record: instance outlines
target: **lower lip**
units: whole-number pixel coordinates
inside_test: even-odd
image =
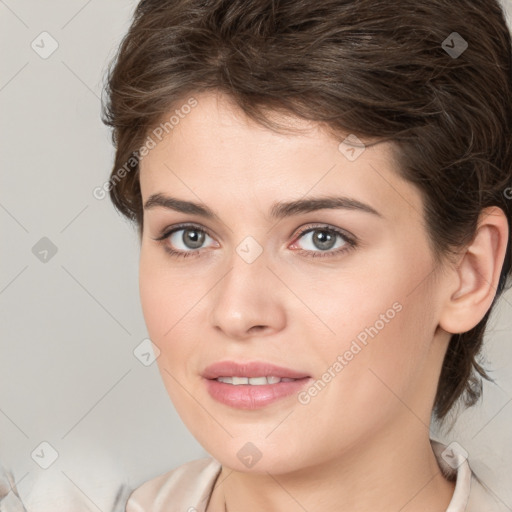
[[[312,378],[307,377],[293,381],[262,385],[251,385],[247,384],[235,385],[225,383],[212,379],[205,379],[208,392],[212,398],[223,404],[240,409],[257,409],[271,404],[279,400],[299,392]]]

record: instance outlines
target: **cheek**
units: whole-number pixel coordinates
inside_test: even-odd
[[[161,350],[157,361],[161,374],[169,393],[174,400],[174,395],[180,393],[180,387],[172,377],[173,376],[183,383],[186,375],[196,371],[193,365],[197,358],[198,345],[203,338],[197,331],[198,322],[194,321],[194,316],[204,305],[199,302],[208,287],[206,282],[204,291],[201,286],[202,280],[193,280],[186,277],[182,271],[172,271],[166,258],[156,251],[141,249],[139,272],[139,290],[142,310],[148,333],[152,341]]]
[[[200,282],[183,277],[184,272],[172,271],[172,267],[160,251],[142,246],[139,265],[139,292],[143,314],[150,336],[154,337],[154,341],[171,338],[176,328],[182,321],[186,322],[185,316],[190,309],[200,296]]]
[[[423,367],[429,359],[429,351],[436,324],[434,308],[431,303],[431,295],[425,279],[430,270],[429,262],[416,259],[418,264],[414,266],[407,263],[407,257],[396,254],[388,260],[396,262],[388,268],[382,263],[368,268],[367,272],[361,273],[358,282],[344,279],[346,287],[341,293],[330,289],[331,297],[337,297],[336,306],[328,305],[326,320],[337,334],[326,338],[316,345],[321,356],[324,374],[317,375],[320,381],[307,409],[311,406],[309,418],[305,416],[305,421],[330,422],[336,417],[334,423],[349,429],[363,422],[370,430],[397,415],[404,407],[402,401],[410,404],[422,383]],[[334,404],[338,404],[329,415],[321,413]],[[347,417],[348,412],[353,420]]]
[[[159,345],[159,341],[164,335],[167,330],[171,327],[166,312],[172,309],[172,294],[168,293],[165,280],[161,278],[161,273],[151,263],[151,259],[142,252],[141,254],[139,270],[139,287],[140,297],[143,314],[148,331],[152,340]]]

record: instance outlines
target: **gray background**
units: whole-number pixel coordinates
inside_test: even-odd
[[[132,487],[186,461],[207,455],[180,421],[164,389],[155,363],[146,367],[132,352],[147,336],[138,296],[138,243],[135,231],[113,208],[108,199],[96,200],[91,192],[108,179],[113,159],[110,133],[100,120],[100,99],[105,70],[127,28],[136,1],[64,0],[56,1],[0,0],[0,67],[1,154],[0,222],[3,245],[0,274],[1,347],[0,374],[0,461],[13,471],[18,487],[30,510],[55,510],[56,503],[75,503],[74,510],[109,510],[117,487],[123,482]],[[512,472],[512,447],[510,429],[512,422],[512,292],[508,291],[492,318],[486,341],[486,353],[496,384],[484,384],[484,404],[462,414],[451,432],[439,432],[437,438],[444,442],[458,441],[469,453],[472,466],[512,511],[510,476]],[[52,40],[39,34],[46,30],[59,46],[47,59],[39,55],[51,49]],[[52,450],[40,442],[48,442],[59,456],[47,470],[40,466],[51,462]],[[505,2],[512,26],[512,2]]]

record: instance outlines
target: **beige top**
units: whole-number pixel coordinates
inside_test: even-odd
[[[148,481],[132,492],[126,506],[126,512],[205,512],[215,481],[221,470],[221,464],[214,458],[203,458],[186,463],[160,476]],[[460,453],[454,452],[439,442],[431,440],[432,447],[441,470],[446,478],[456,482],[454,494],[446,512],[504,512],[510,510],[497,499],[493,495],[471,470],[467,460]]]

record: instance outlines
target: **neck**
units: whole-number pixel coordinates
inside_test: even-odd
[[[223,466],[206,512],[259,512],[263,510],[270,512],[303,512],[307,510],[321,510],[325,512],[373,512],[377,509],[381,512],[422,512],[426,511],[445,512],[453,495],[455,484],[446,480],[440,470],[429,440],[429,431],[415,423],[399,430],[394,429],[394,435],[385,432],[357,445],[357,449],[348,450],[342,454],[314,466],[303,468],[292,473],[255,473],[234,471]]]

